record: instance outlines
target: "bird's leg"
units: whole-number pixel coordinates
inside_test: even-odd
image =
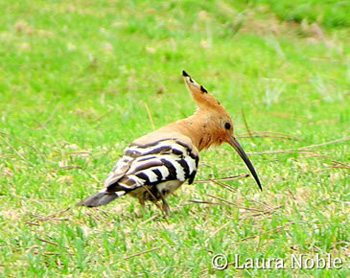
[[[138,200],[141,206],[138,214],[140,216],[142,216],[145,211],[145,203],[144,199],[140,198]]]
[[[145,201],[144,200],[140,198],[141,199],[138,199],[139,202],[143,210],[144,208],[145,210]]]
[[[166,215],[169,216],[170,216],[170,208],[168,204],[165,199],[164,195],[159,191],[159,195],[163,203],[162,208]]]

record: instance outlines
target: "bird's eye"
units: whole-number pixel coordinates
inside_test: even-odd
[[[231,126],[231,124],[229,123],[225,123],[225,126],[224,126],[226,130],[230,130]]]

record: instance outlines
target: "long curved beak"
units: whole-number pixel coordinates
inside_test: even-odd
[[[229,141],[228,142],[236,151],[243,160],[253,176],[261,191],[262,191],[262,187],[258,176],[252,164],[247,155],[244,151],[243,149],[238,142],[235,137],[231,137]]]

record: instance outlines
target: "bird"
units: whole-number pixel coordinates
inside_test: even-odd
[[[224,143],[230,144],[246,164],[260,189],[262,188],[258,175],[250,160],[236,138],[232,119],[226,110],[203,86],[199,84],[184,70],[182,74],[186,85],[197,107],[196,111],[193,115],[169,124],[139,138],[133,141],[124,151],[123,155],[108,176],[105,182],[105,188],[96,194],[77,204],[78,206],[95,207],[106,205],[112,201],[125,195],[129,195],[137,199],[144,209],[146,200],[157,204],[162,201],[161,209],[166,215],[170,215],[170,208],[166,200],[169,195],[174,193],[185,181],[192,185],[198,170],[199,156],[200,152],[213,146],[219,146]]]

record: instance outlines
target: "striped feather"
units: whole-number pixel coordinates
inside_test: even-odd
[[[173,180],[179,181],[182,183],[187,180],[192,182],[196,173],[199,157],[193,153],[190,147],[178,139],[171,138],[159,140],[145,145],[132,143],[129,147],[125,149],[123,157],[118,162],[113,170],[108,177],[105,184],[108,192],[119,191],[124,191],[129,192],[146,185],[153,185]]]

